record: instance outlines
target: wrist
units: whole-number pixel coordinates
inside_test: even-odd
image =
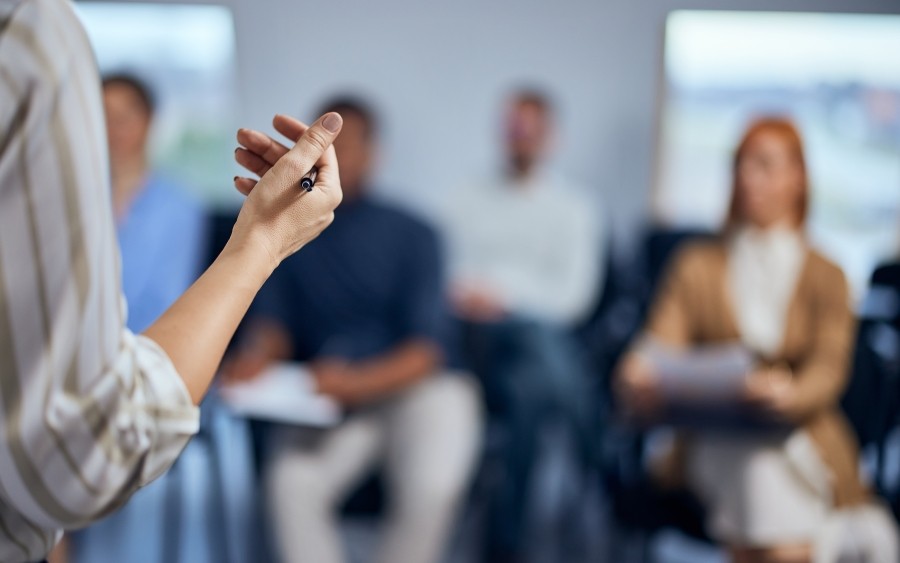
[[[271,252],[267,244],[259,238],[245,237],[238,238],[232,235],[216,260],[236,264],[236,272],[249,276],[248,281],[260,287],[269,278],[280,263],[279,259]]]

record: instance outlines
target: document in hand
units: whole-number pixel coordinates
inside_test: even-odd
[[[761,416],[742,401],[746,380],[757,365],[756,357],[750,350],[738,343],[698,347],[687,350],[678,350],[655,343],[650,343],[641,349],[641,356],[653,365],[659,377],[663,396],[667,406],[661,422],[677,426],[705,430],[713,429],[756,432],[781,431],[784,424]]]
[[[653,365],[656,372],[659,376],[662,390],[667,402],[675,404],[720,404],[738,401],[742,394],[747,377],[755,365],[755,358],[752,352],[739,343],[704,346],[685,350],[674,349],[657,343],[650,343],[641,350],[642,357]]]
[[[311,374],[301,363],[280,363],[272,366],[252,380],[226,385],[220,391],[226,403],[236,414],[248,418],[302,426],[325,427],[333,426],[340,422],[342,414],[339,405],[329,397],[316,393]]]

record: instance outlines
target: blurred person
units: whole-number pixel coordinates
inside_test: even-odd
[[[155,111],[154,97],[148,85],[134,75],[118,74],[104,77],[102,89],[109,147],[113,205],[117,235],[121,249],[122,288],[129,307],[127,327],[137,333],[143,331],[185,291],[199,274],[205,259],[207,237],[205,214],[200,204],[187,195],[184,188],[151,171],[148,156],[148,143]],[[121,510],[87,529],[69,536],[71,560],[92,563],[114,562],[151,563],[183,561],[219,563],[224,550],[216,512],[229,505],[221,496],[240,494],[253,485],[229,479],[217,462],[212,444],[224,439],[240,451],[240,440],[247,435],[241,421],[229,418],[216,401],[207,399],[203,404],[204,414],[201,424],[204,439],[191,441],[171,470],[136,494]],[[243,555],[229,554],[237,561],[248,556],[243,548]],[[229,459],[227,465],[241,464],[241,459]],[[246,527],[238,527],[237,533],[248,534]],[[171,495],[174,490],[185,491],[183,495]]]
[[[571,329],[590,312],[600,288],[603,257],[598,211],[593,210],[583,191],[544,165],[554,136],[554,116],[550,100],[538,90],[522,89],[508,99],[504,125],[506,166],[494,177],[455,189],[445,222],[451,251],[451,298],[455,313],[464,323],[469,346],[478,357],[476,364],[489,401],[507,422],[508,438],[504,452],[505,479],[491,504],[486,550],[489,561],[522,560],[531,486],[541,428],[551,415],[561,415],[574,429],[582,454],[586,454],[588,432],[586,374]]]
[[[122,286],[128,305],[127,326],[136,333],[143,331],[185,291],[201,272],[206,250],[206,216],[201,204],[188,195],[186,188],[151,170],[149,159],[149,141],[155,110],[154,95],[149,86],[136,76],[125,74],[115,74],[103,78],[102,91],[108,145],[113,207],[117,237],[121,251]]]
[[[850,556],[872,563],[898,562],[897,535],[891,516],[875,502],[859,478],[859,449],[838,405],[848,377],[854,326],[847,284],[840,269],[811,248],[803,232],[808,206],[808,179],[800,135],[789,121],[771,117],[752,124],[735,154],[733,193],[726,227],[719,241],[692,244],[679,253],[664,279],[645,328],[647,341],[684,349],[706,345],[740,342],[759,357],[759,367],[747,377],[743,400],[760,417],[788,429],[739,432],[713,429],[692,431],[690,439],[683,437],[667,462],[659,465],[659,477],[672,485],[682,480],[707,505],[709,531],[728,548],[734,562],[833,563]],[[635,416],[651,420],[666,408],[657,373],[643,356],[641,343],[624,359],[617,382],[622,399]]]
[[[336,399],[349,412],[343,422],[328,430],[283,426],[274,429],[264,480],[278,550],[284,562],[331,563],[345,560],[340,546],[337,510],[352,490],[377,463],[384,466],[389,497],[387,520],[376,560],[385,563],[423,563],[439,561],[479,449],[480,417],[476,388],[466,374],[450,372],[444,365],[446,329],[441,250],[436,233],[421,221],[370,196],[377,132],[376,116],[365,103],[353,98],[339,98],[326,105],[326,111],[340,113],[345,121],[341,136],[335,144],[345,198],[333,226],[294,260],[288,260],[263,289],[253,307],[252,322],[230,370],[230,377],[251,377],[272,361],[291,360],[307,363],[320,392]],[[266,165],[260,155],[273,150],[263,145],[256,153],[240,156],[252,171]],[[289,129],[280,132],[293,139]]]
[[[40,561],[59,539],[62,530],[84,526],[116,510],[139,488],[154,480],[172,464],[198,427],[198,408],[227,344],[259,288],[283,259],[301,248],[329,224],[341,195],[332,142],[341,129],[341,116],[329,113],[310,127],[293,149],[257,182],[248,178],[236,180],[236,187],[247,195],[227,246],[205,273],[139,336],[127,328],[112,215],[99,77],[87,37],[69,2],[61,0],[1,0],[0,5],[0,299],[0,517],[0,562]],[[315,164],[319,170],[317,189],[310,194],[298,189],[299,178]]]

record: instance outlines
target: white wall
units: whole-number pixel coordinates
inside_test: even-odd
[[[243,107],[240,123],[264,128],[276,111],[309,117],[324,97],[336,91],[356,90],[369,96],[381,113],[385,126],[380,178],[384,191],[426,211],[434,211],[441,195],[451,191],[458,180],[485,173],[496,161],[498,113],[503,93],[511,86],[523,82],[545,85],[556,97],[561,110],[561,140],[556,159],[558,166],[603,195],[620,241],[626,243],[643,218],[652,177],[657,92],[660,82],[663,25],[667,11],[678,8],[739,9],[900,13],[900,3],[893,0],[560,0],[454,0],[450,2],[425,2],[413,0],[220,0],[234,9]]]

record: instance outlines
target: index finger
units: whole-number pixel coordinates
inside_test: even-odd
[[[336,156],[332,147],[332,143],[339,133],[342,126],[342,117],[333,111],[324,115],[305,131],[292,148],[283,156],[279,159],[267,174],[273,174],[283,190],[295,184],[314,166],[318,167],[320,176],[332,174],[337,166]],[[321,189],[326,190],[328,182],[321,182]]]
[[[288,148],[261,132],[245,128],[240,128],[237,133],[237,141],[242,147],[258,156],[268,163],[273,164],[282,156],[288,152]],[[295,142],[299,139],[299,135],[291,140]]]
[[[309,126],[293,117],[282,114],[276,114],[273,119],[272,123],[275,130],[295,143],[305,132]]]

